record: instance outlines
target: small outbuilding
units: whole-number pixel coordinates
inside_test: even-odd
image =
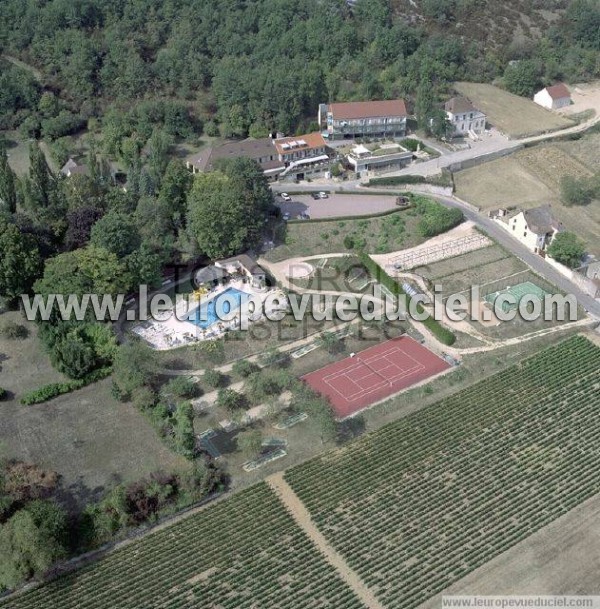
[[[557,110],[568,106],[572,103],[570,91],[569,90],[564,83],[559,83],[543,89],[534,95],[534,102],[541,106],[551,110]]]

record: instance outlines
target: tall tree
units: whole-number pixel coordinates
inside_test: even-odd
[[[34,501],[11,517],[0,529],[0,588],[13,588],[33,576],[40,576],[57,560],[66,556],[66,546],[65,542],[67,521],[65,512],[55,504],[47,501]]]
[[[16,177],[8,163],[8,158],[5,149],[0,145],[0,210],[3,208],[10,213],[15,213],[17,205],[16,182]]]
[[[36,240],[32,235],[20,231],[16,225],[0,215],[0,297],[6,298],[10,304],[14,304],[21,294],[25,294],[29,292],[35,279],[41,274],[42,262]]]
[[[29,158],[30,162],[29,177],[29,185],[30,205],[35,209],[48,206],[52,199],[55,184],[53,175],[47,163],[46,158],[38,143],[33,143],[30,145]]]
[[[248,159],[235,159],[220,164],[221,170],[196,176],[193,187],[188,197],[188,230],[202,252],[214,258],[235,254],[253,246],[258,242],[267,212],[272,202],[272,196],[266,180],[259,167],[255,162]]]

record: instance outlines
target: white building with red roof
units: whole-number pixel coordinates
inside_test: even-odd
[[[345,102],[326,104],[320,104],[318,120],[325,136],[332,140],[339,139],[350,139],[360,137],[372,138],[401,137],[406,134],[407,109],[403,99],[392,100],[355,102]]]
[[[329,157],[327,145],[321,133],[316,132],[294,137],[285,137],[274,140],[273,144],[276,150],[278,159],[285,167],[279,177],[284,177],[288,175],[301,179],[309,175],[323,171],[327,169],[329,165]]]
[[[570,91],[569,90],[564,83],[559,83],[543,89],[534,95],[534,102],[543,107],[553,110],[561,109],[568,106],[572,103]]]

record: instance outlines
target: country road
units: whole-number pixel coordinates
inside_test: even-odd
[[[507,231],[486,215],[475,211],[468,205],[452,197],[437,196],[429,195],[445,205],[461,209],[466,218],[472,221],[491,237],[517,257],[527,264],[530,268],[565,292],[574,295],[582,306],[591,314],[600,320],[600,302],[584,292],[577,286],[553,267],[543,258],[529,250],[526,246],[516,239]]]
[[[600,302],[584,292],[577,286],[553,267],[543,258],[535,254],[519,241],[485,214],[478,212],[475,207],[452,196],[447,196],[427,194],[448,207],[460,208],[467,220],[471,221],[514,255],[525,263],[534,271],[566,293],[573,294],[583,308],[600,321]],[[316,185],[312,184],[290,185],[284,185],[278,184],[274,190],[281,191],[285,188],[289,193],[300,189],[304,191],[317,190],[323,190],[323,183]],[[345,183],[343,190],[335,190],[341,194],[361,194],[361,189],[358,183],[349,184]],[[342,215],[348,216],[365,214],[363,207],[356,212],[356,206],[349,206],[348,210]],[[394,197],[389,197],[388,209],[395,209]]]

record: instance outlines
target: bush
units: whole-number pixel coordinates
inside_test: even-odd
[[[177,376],[166,383],[162,388],[161,393],[166,396],[172,396],[180,398],[191,398],[196,396],[198,388],[195,382],[190,377],[184,376]]]
[[[343,240],[343,244],[345,248],[350,250],[354,249],[355,245],[355,243],[353,235],[349,234],[345,236]]]
[[[235,413],[246,408],[247,406],[247,401],[245,395],[232,389],[219,389],[216,405],[219,407],[224,409],[230,413]]]
[[[81,388],[87,385],[98,381],[108,376],[112,372],[111,368],[102,368],[94,371],[84,378],[60,383],[54,383],[43,386],[24,395],[20,400],[22,405],[31,405],[45,402],[58,396]]]
[[[29,331],[27,327],[21,324],[19,324],[13,321],[8,321],[1,327],[0,333],[4,338],[12,340],[23,339],[27,338],[29,335]]]
[[[233,364],[232,368],[232,372],[237,376],[244,378],[246,378],[252,374],[257,372],[261,369],[256,363],[245,360],[238,360]]]
[[[265,367],[269,366],[278,365],[282,367],[288,366],[290,362],[290,357],[288,353],[283,353],[279,351],[275,348],[272,348],[267,351],[261,354],[258,359],[260,364]]]
[[[581,262],[585,253],[585,244],[573,233],[565,231],[557,234],[553,239],[548,249],[548,254],[558,262],[570,268],[576,268],[581,265]]]
[[[411,138],[407,138],[401,141],[401,145],[405,148],[410,151],[415,152],[418,150],[420,144],[419,140],[418,140]]]
[[[600,179],[598,175],[590,178],[576,178],[572,176],[564,176],[561,180],[560,184],[561,192],[561,199],[566,206],[577,206],[586,205],[596,198],[600,197]]]
[[[0,387],[0,401],[4,400],[7,397],[8,393],[4,388]]]
[[[244,387],[253,404],[259,404],[265,401],[269,398],[279,395],[285,390],[290,388],[293,383],[294,378],[288,371],[279,368],[273,369],[264,369],[247,377]]]
[[[212,369],[207,369],[202,378],[207,385],[212,388],[216,389],[224,385],[225,377],[223,374],[216,370]]]
[[[465,219],[462,213],[459,209],[446,207],[430,199],[422,198],[416,199],[416,212],[423,217],[418,226],[419,233],[424,237],[429,238],[445,232],[461,223]]]
[[[377,178],[373,178],[369,180],[369,185],[390,186],[405,184],[417,184],[426,183],[428,179],[424,176],[418,175],[404,175],[402,176],[394,176]]]

